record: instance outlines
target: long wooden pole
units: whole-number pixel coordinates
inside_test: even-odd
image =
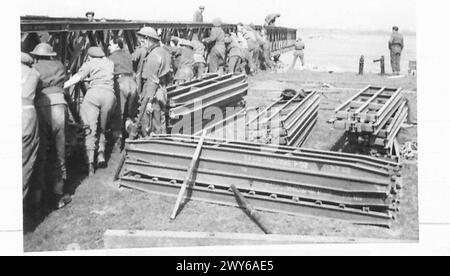
[[[271,232],[264,224],[261,217],[260,216],[254,208],[244,197],[236,187],[233,183],[230,186],[234,193],[236,197],[239,206],[243,208],[248,215],[259,227],[265,234],[271,234]]]
[[[188,168],[187,174],[181,186],[181,188],[178,194],[176,203],[170,217],[172,220],[176,217],[178,210],[187,188],[187,186],[190,182],[194,171],[196,169],[204,140],[206,135],[206,131],[203,131],[202,135],[198,143],[191,162],[189,167]]]

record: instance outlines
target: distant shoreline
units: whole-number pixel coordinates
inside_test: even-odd
[[[301,33],[308,33],[312,32],[319,33],[336,33],[345,34],[364,35],[390,35],[392,31],[380,30],[366,30],[344,29],[340,29],[318,28],[298,28],[297,30]],[[416,36],[416,32],[415,31],[407,30],[400,30],[400,33],[407,36]]]

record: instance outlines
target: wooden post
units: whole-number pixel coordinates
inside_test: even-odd
[[[236,197],[239,206],[241,206],[250,217],[258,226],[265,234],[271,234],[271,231],[266,227],[265,227],[261,217],[260,216],[250,203],[248,203],[246,199],[244,197],[235,186],[234,184],[231,184],[231,188]]]
[[[173,220],[176,216],[180,205],[186,191],[187,187],[187,186],[191,181],[192,176],[197,166],[202,147],[206,135],[206,131],[203,131],[202,135],[198,143],[197,147],[195,151],[190,165],[188,169],[187,174],[181,186],[181,188],[178,195],[177,200],[171,215],[170,218]]]

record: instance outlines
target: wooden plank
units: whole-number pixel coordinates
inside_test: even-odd
[[[203,144],[206,135],[206,131],[203,131],[202,135],[198,143],[191,162],[187,172],[186,178],[182,184],[180,191],[178,195],[177,200],[171,215],[170,218],[173,220],[176,216],[180,205],[185,193],[187,189],[187,185],[191,182],[191,179],[195,169],[196,169]]]
[[[105,249],[141,248],[164,247],[181,247],[204,246],[226,246],[233,245],[237,246],[250,245],[282,245],[305,244],[313,244],[334,243],[343,244],[362,243],[366,244],[373,243],[389,243],[393,244],[402,243],[417,243],[417,240],[405,240],[383,239],[363,238],[328,236],[313,236],[285,235],[269,234],[271,235],[246,233],[223,233],[201,232],[167,231],[140,231],[118,230],[107,230],[103,236],[104,245]]]

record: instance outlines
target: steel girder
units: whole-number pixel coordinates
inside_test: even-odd
[[[391,154],[393,147],[395,138],[407,116],[407,106],[406,101],[401,93],[402,88],[392,88],[368,86],[360,91],[336,109],[335,112],[334,127],[340,129],[346,129],[347,141],[356,146],[370,149],[382,154]]]
[[[228,190],[231,184],[235,184],[238,189],[257,204],[258,209],[279,212],[311,215],[346,220],[357,223],[389,226],[399,208],[398,192],[401,187],[400,166],[395,162],[364,156],[290,147],[277,147],[273,145],[264,145],[240,141],[230,141],[206,137],[197,169],[195,183],[190,188],[192,198],[209,202],[234,204],[232,193]],[[158,194],[173,195],[184,178],[185,171],[192,155],[199,137],[182,135],[158,135],[143,140],[127,141],[126,160],[120,174],[121,185]]]

